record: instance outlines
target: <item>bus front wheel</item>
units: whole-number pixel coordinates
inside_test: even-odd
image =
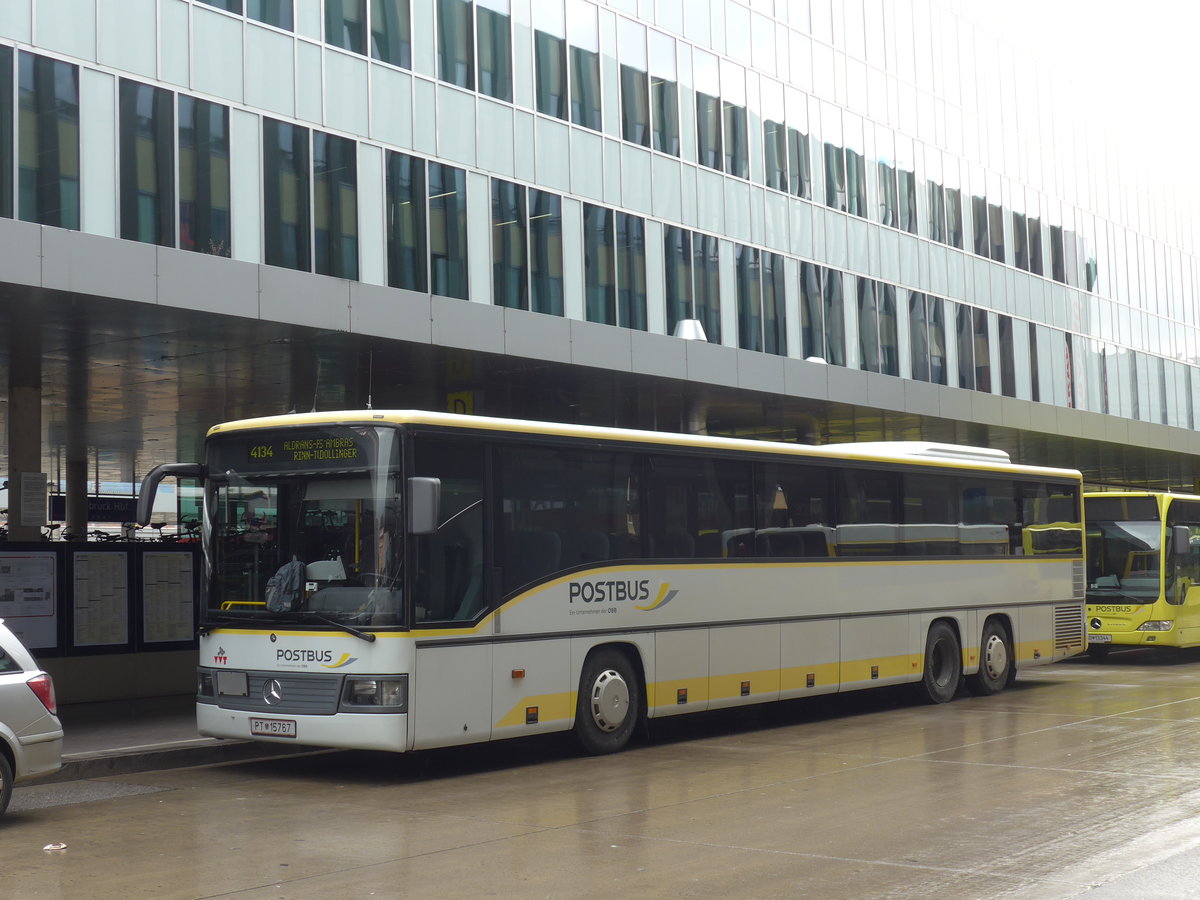
[[[589,655],[581,673],[575,724],[575,736],[587,753],[598,755],[620,751],[627,746],[641,715],[641,686],[636,670],[624,654],[614,648],[603,648]]]
[[[1003,624],[995,619],[991,619],[985,624],[981,640],[979,669],[976,674],[968,676],[966,680],[969,691],[976,696],[985,696],[998,693],[1006,687],[1011,677],[1015,661],[1011,641]]]
[[[925,698],[932,704],[949,702],[957,692],[962,675],[962,659],[960,645],[954,629],[943,620],[932,623],[928,633],[924,657],[924,670],[921,685]]]

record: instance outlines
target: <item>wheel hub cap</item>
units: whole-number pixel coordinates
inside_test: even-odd
[[[991,635],[985,648],[984,662],[988,675],[993,678],[997,678],[1004,674],[1008,666],[1008,657],[1006,645],[999,636]]]
[[[611,732],[619,728],[627,716],[630,704],[629,689],[627,684],[618,672],[610,669],[599,674],[594,683],[591,692],[591,712],[596,725],[604,732]]]

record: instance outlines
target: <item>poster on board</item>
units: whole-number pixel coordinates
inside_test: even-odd
[[[55,649],[57,643],[56,553],[51,552],[0,551],[0,616],[29,649]]]
[[[190,641],[194,636],[194,610],[193,557],[192,553],[170,552],[145,552],[142,557],[143,571],[143,640],[148,643]]]
[[[73,556],[73,583],[74,647],[129,644],[129,622],[128,552],[75,552]]]

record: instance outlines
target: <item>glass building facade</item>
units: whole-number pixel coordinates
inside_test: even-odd
[[[1116,421],[1194,430],[1200,421],[1200,271],[1186,202],[1150,193],[1104,132],[1072,102],[1073,87],[975,22],[969,4],[916,0],[181,0],[119,4],[89,0],[16,0],[0,18],[0,216],[465,303],[500,308],[510,329],[543,327],[520,313],[670,338],[683,320],[698,320],[708,343],[732,352],[733,365],[703,378],[796,360],[862,374],[866,381],[828,377],[827,401],[856,407],[880,401],[903,415],[906,386],[921,383],[952,420],[966,395],[1005,398],[1026,406],[971,406],[975,422],[1044,431],[1055,427],[1031,409],[1078,410]],[[795,392],[782,375],[755,388],[759,396]]]

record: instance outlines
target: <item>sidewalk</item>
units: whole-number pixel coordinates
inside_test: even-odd
[[[36,783],[67,781],[168,768],[176,768],[293,754],[315,749],[303,746],[202,737],[197,733],[195,717],[195,698],[191,695],[132,700],[63,705],[58,709],[64,732],[62,769],[55,775]]]

